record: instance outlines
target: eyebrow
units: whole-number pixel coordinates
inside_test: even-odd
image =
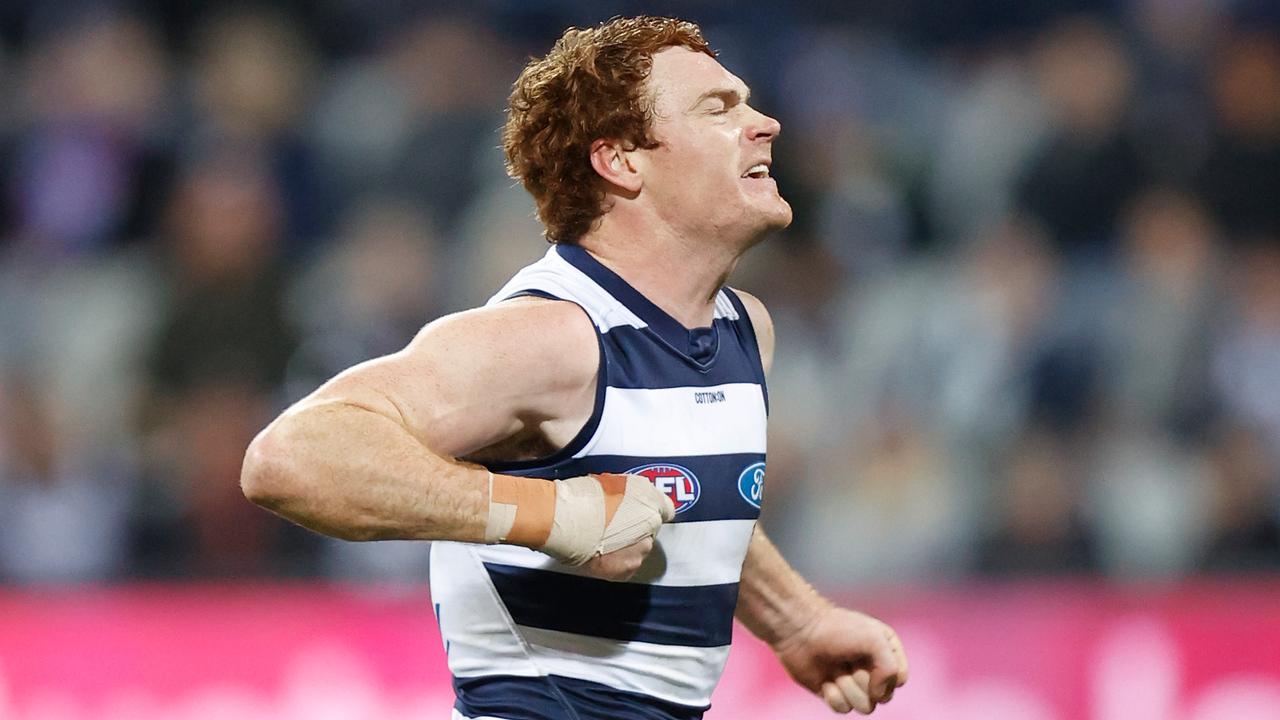
[[[751,93],[750,87],[744,87],[746,93],[740,92],[737,88],[721,87],[704,92],[689,106],[689,111],[694,110],[705,101],[712,98],[716,98],[723,99],[728,105],[730,100],[735,100],[740,103],[746,103],[750,97]]]

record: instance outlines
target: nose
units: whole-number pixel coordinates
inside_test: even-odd
[[[781,127],[779,121],[757,110],[752,109],[753,117],[746,130],[747,138],[752,141],[771,141],[780,133]]]

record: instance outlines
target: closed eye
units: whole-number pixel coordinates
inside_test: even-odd
[[[734,89],[726,88],[720,88],[703,93],[695,102],[691,109],[699,109],[704,108],[708,114],[719,115],[723,114],[746,101],[746,96]]]
[[[713,97],[707,99],[703,104],[708,114],[717,115],[722,115],[727,113],[731,109],[732,104],[724,98],[718,97]]]

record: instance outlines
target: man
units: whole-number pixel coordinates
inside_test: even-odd
[[[547,56],[529,63],[516,83],[503,139],[510,169],[533,195],[553,246],[542,260],[524,269],[484,307],[431,322],[403,351],[350,368],[282,415],[252,443],[241,483],[250,500],[318,531],[349,539],[432,539],[432,589],[458,697],[453,717],[510,719],[701,718],[727,656],[733,616],[771,645],[790,674],[839,712],[870,712],[907,680],[907,663],[896,634],[880,620],[832,606],[793,571],[756,525],[764,475],[765,381],[773,350],[772,322],[758,299],[722,287],[740,257],[766,230],[787,226],[792,212],[768,174],[778,123],[749,106],[747,86],[718,63],[694,24],[659,18],[633,18],[566,33]]]

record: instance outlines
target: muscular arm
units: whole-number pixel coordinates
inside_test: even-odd
[[[261,506],[313,530],[344,539],[442,539],[480,542],[484,537],[489,505],[488,472],[459,458],[520,434],[537,430],[553,440],[568,440],[590,413],[599,358],[594,329],[579,308],[568,303],[530,300],[510,302],[446,317],[427,326],[403,351],[355,366],[337,376],[277,418],[253,441],[246,455],[241,481],[246,496]]]

